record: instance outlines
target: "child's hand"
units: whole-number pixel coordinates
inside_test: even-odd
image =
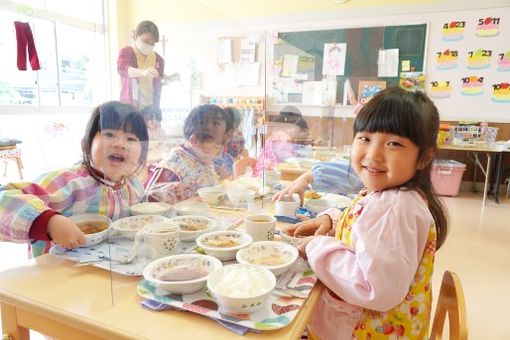
[[[311,172],[310,175],[306,174],[305,176],[302,175],[295,180],[288,186],[283,189],[279,192],[274,195],[272,199],[272,202],[280,201],[282,199],[287,195],[292,197],[294,193],[298,194],[300,198],[300,204],[303,205],[304,199],[304,193],[307,187],[311,181]]]
[[[313,239],[317,236],[309,236],[311,237],[307,237],[301,240],[300,241],[297,247],[299,254],[303,259],[307,259],[306,248],[307,244]]]
[[[155,78],[159,77],[159,72],[153,67],[149,67],[151,68],[144,69],[143,72],[143,76],[149,78]]]
[[[47,232],[53,241],[62,247],[70,249],[76,248],[86,243],[86,240],[84,234],[75,223],[66,217],[57,214],[51,217],[48,222]]]
[[[174,193],[179,201],[184,199],[184,187],[182,183],[178,182],[176,182],[173,187]]]
[[[331,218],[327,215],[323,215],[300,223],[295,224],[287,229],[287,233],[292,236],[300,236],[323,235],[327,235],[332,229],[332,222]]]

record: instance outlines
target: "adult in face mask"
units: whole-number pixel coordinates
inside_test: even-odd
[[[159,31],[157,26],[151,21],[141,21],[136,28],[134,46],[125,47],[120,50],[117,62],[117,69],[121,78],[121,86],[120,101],[131,104],[139,108],[151,105],[159,107],[160,103],[162,81],[179,80],[178,73],[167,77],[164,74],[164,60],[158,53],[154,52],[154,46],[159,40]]]

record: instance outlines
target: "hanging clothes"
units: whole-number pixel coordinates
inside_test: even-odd
[[[40,70],[40,65],[39,60],[36,49],[32,32],[29,24],[17,21],[14,22],[16,32],[17,48],[17,66],[19,70],[27,70],[27,46],[28,48],[28,52],[29,60],[32,70]]]

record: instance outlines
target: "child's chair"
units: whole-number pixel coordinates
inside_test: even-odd
[[[234,178],[236,178],[245,174],[247,168],[250,167],[254,170],[256,165],[256,161],[255,159],[248,156],[245,156],[234,162],[233,167],[233,174]]]
[[[449,271],[445,271],[443,277],[433,323],[430,338],[431,340],[442,339],[443,332],[446,316],[448,313],[449,327],[449,336],[450,340],[467,340],[468,336],[466,308],[465,300],[460,278],[453,272]]]
[[[3,177],[7,176],[7,171],[8,161],[11,160],[15,161],[15,162],[17,166],[20,179],[21,180],[23,180],[23,176],[22,172],[23,164],[21,158],[21,152],[17,147],[16,145],[11,145],[7,146],[0,146],[0,160],[3,160],[5,164]]]

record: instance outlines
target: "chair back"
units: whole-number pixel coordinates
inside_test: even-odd
[[[233,163],[233,174],[234,178],[236,178],[245,174],[246,168],[251,167],[254,171],[256,166],[256,161],[254,158],[248,157],[243,157]]]
[[[449,336],[450,340],[467,340],[468,336],[466,308],[465,300],[462,285],[458,275],[450,271],[445,271],[443,276],[438,300],[433,322],[430,338],[431,340],[442,339],[446,316],[448,313],[449,327]]]

